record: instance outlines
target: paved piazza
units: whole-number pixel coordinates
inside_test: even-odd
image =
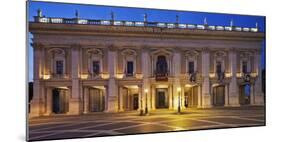
[[[172,111],[162,110],[151,112],[149,116],[139,116],[137,112],[126,112],[113,114],[109,113],[98,113],[79,116],[71,116],[43,117],[29,120],[30,130],[29,135],[31,140],[41,140],[65,138],[74,138],[115,135],[130,134],[138,133],[161,132],[187,130],[194,130],[216,128],[238,127],[245,126],[261,126],[265,125],[264,107],[255,107],[228,108],[195,109],[189,109],[183,112],[179,115]]]

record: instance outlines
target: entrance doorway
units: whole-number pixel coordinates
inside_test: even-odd
[[[239,101],[240,105],[249,105],[250,103],[250,92],[251,94],[250,84],[246,84],[244,85],[240,85],[239,90]]]
[[[162,88],[160,89],[156,89],[156,108],[168,108],[168,90],[166,89],[162,89]]]
[[[105,98],[104,100],[104,95],[102,94],[102,90],[94,88],[91,88],[89,91],[90,95],[89,93],[89,109],[90,107],[89,111],[94,112],[100,112],[104,111],[105,107],[104,108],[105,104],[104,106],[105,103],[104,102]]]
[[[225,93],[224,89],[225,89],[224,85],[219,85],[221,86],[214,87],[213,90],[213,105],[216,106],[224,106],[225,102],[225,96],[224,92]]]
[[[67,90],[56,88],[52,90],[52,100],[53,104],[52,108],[52,112],[56,114],[59,114],[68,112],[68,108],[69,104],[68,97],[66,93]]]
[[[186,87],[185,92],[184,94],[185,98],[184,99],[184,103],[185,107],[197,107],[198,105],[198,86],[193,86],[195,87],[187,88]]]
[[[133,110],[137,110],[138,108],[138,94],[134,94],[133,97]]]

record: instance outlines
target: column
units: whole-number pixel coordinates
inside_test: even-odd
[[[169,85],[168,90],[169,94],[168,92],[169,96],[169,110],[173,109],[173,97],[172,90],[173,92],[172,88],[172,85]]]
[[[108,100],[108,86],[106,85],[103,87],[105,88],[104,91],[104,100],[105,98],[104,103],[105,107],[104,105],[104,110],[107,111],[108,107],[108,102],[107,104]]]
[[[68,114],[75,115],[81,114],[80,113],[80,92],[79,69],[79,46],[77,45],[72,45],[71,62],[71,69],[72,75],[71,73],[72,78],[71,97],[69,106],[69,110]]]
[[[89,112],[89,88],[88,87],[84,87],[84,109],[83,113],[86,114]]]
[[[46,87],[46,111],[45,115],[48,116],[52,114],[52,106],[53,108],[52,104],[53,106],[52,99],[52,94],[53,96],[52,92],[52,88],[48,87],[47,89]]]
[[[210,85],[209,77],[210,63],[210,54],[208,50],[207,49],[203,49],[202,54],[202,75],[203,79],[202,90],[202,108],[207,108],[211,107],[211,102]]]
[[[118,102],[117,95],[117,89],[115,77],[117,69],[117,53],[116,49],[113,49],[117,47],[110,46],[112,47],[109,47],[108,56],[108,68],[109,72],[108,89],[108,100],[107,104],[108,104],[107,112],[117,112],[118,110],[118,105],[117,100]]]
[[[119,110],[120,112],[124,111],[123,106],[123,86],[119,86]]]
[[[201,89],[201,85],[198,85],[198,104],[197,108],[201,108],[202,104],[201,101],[202,103],[202,98]]]
[[[36,44],[34,44],[33,46],[34,54],[33,61],[34,66],[33,75],[34,79],[33,84],[33,97],[30,103],[30,110],[29,117],[37,117],[41,115],[41,105],[40,101],[41,91],[41,85],[42,85],[40,81],[41,65],[41,52],[40,45]]]
[[[239,101],[239,95],[237,81],[237,76],[236,78],[237,70],[237,57],[236,53],[237,54],[235,50],[233,49],[232,49],[229,54],[230,67],[231,75],[232,76],[229,88],[229,105],[232,106],[240,106]]]
[[[153,98],[154,98],[153,94],[153,90],[151,90],[150,80],[149,79],[151,72],[150,72],[153,67],[152,67],[153,65],[151,59],[149,55],[149,49],[147,48],[143,48],[143,50],[141,56],[142,71],[143,75],[142,90],[143,99],[146,99],[142,101],[145,103],[143,105],[145,106],[142,108],[145,108],[146,102],[144,101],[148,100],[147,101],[148,110],[153,109],[155,110],[153,102],[154,104]],[[145,91],[147,88],[147,99],[145,98],[146,96]],[[152,103],[152,107],[151,105]],[[153,74],[153,71],[152,72]]]
[[[142,92],[142,88],[143,90],[142,85],[138,85],[138,91],[139,101],[139,105],[138,103],[139,107],[138,107],[140,112],[141,108],[142,109],[144,113],[145,105],[145,97],[143,93]]]
[[[184,96],[185,89],[184,91],[184,86],[181,86],[181,107],[182,109],[186,109],[185,105],[184,104],[185,99]]]
[[[254,101],[255,105],[264,105],[264,94],[262,90],[262,75],[261,58],[261,54],[260,56],[261,52],[260,50],[261,49],[257,50],[254,57],[255,57],[255,68],[257,75],[258,75],[256,80],[255,82],[254,91],[255,89],[254,93],[255,97],[254,96],[255,100]]]
[[[225,98],[225,105],[223,106],[229,106],[229,97],[228,84],[226,84],[225,87],[225,94],[224,92]]]
[[[155,93],[156,89],[154,84],[152,87],[151,93],[152,91],[152,96],[151,94],[152,100],[151,98],[152,102],[151,105],[152,103],[152,105],[151,109],[153,110],[157,109],[156,108],[155,102],[156,104],[155,99]]]
[[[173,74],[175,78],[174,81],[173,85],[174,103],[174,110],[177,110],[178,109],[178,105],[182,106],[181,103],[182,105],[182,92],[184,91],[182,86],[181,85],[180,80],[181,64],[180,66],[181,58],[181,57],[179,49],[176,49],[174,52],[172,60],[173,64]],[[181,98],[181,102],[180,102],[181,104],[179,104],[179,97]],[[180,93],[179,95],[178,88],[180,89]]]
[[[250,104],[253,105],[255,104],[255,97],[254,92],[255,92],[254,88],[254,84],[251,84],[250,87]]]

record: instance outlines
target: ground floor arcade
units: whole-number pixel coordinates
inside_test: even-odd
[[[237,88],[237,93],[233,95],[231,91],[229,83],[210,83],[209,89],[210,91],[209,95],[203,94],[203,88],[204,84],[196,83],[186,83],[176,84],[172,82],[152,82],[144,83],[139,81],[123,82],[117,82],[116,80],[114,87],[114,91],[109,90],[113,88],[105,82],[95,83],[87,82],[89,83],[81,83],[76,91],[71,85],[73,84],[59,84],[51,86],[46,85],[41,88],[42,94],[40,95],[39,116],[43,115],[47,116],[52,115],[62,115],[69,114],[71,115],[104,112],[115,112],[138,111],[144,110],[149,112],[154,110],[163,109],[174,111],[178,111],[179,106],[181,110],[185,110],[189,108],[201,108],[229,106],[254,105],[261,104],[259,103],[263,96],[259,96],[255,95],[255,91],[254,84],[250,83],[238,83]]]

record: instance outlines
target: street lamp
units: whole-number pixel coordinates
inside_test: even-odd
[[[145,114],[148,115],[147,100],[147,95],[148,89],[145,89],[146,100],[145,103],[146,103],[145,106]]]
[[[140,101],[141,105],[140,108],[141,106],[140,111],[140,116],[143,116],[144,115],[143,108],[143,93],[141,93],[141,103]]]
[[[180,97],[181,88],[179,87],[177,88],[178,96],[178,114],[182,113],[181,112],[180,108],[181,110],[180,105],[181,100],[180,102],[181,96]]]

